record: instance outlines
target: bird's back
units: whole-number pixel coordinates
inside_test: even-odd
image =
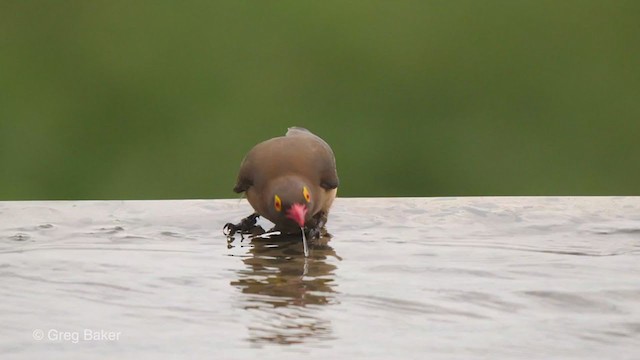
[[[321,139],[311,133],[295,132],[292,135],[290,130],[287,135],[270,139],[255,146],[249,153],[243,163],[242,168],[247,167],[253,173],[252,185],[256,187],[263,187],[268,180],[287,175],[297,175],[305,177],[312,183],[320,183],[321,172],[317,169],[335,168],[335,161],[333,153],[328,145]]]

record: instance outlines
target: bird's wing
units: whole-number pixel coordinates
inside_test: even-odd
[[[233,190],[234,192],[239,193],[245,192],[249,187],[253,185],[252,168],[253,168],[252,153],[250,152],[243,160],[241,164],[239,173],[237,179],[236,184]]]
[[[321,181],[320,186],[328,190],[332,189],[336,189],[339,185],[339,179],[337,173],[336,165],[335,160],[335,156],[334,158],[332,153],[330,159],[324,169],[321,173]]]

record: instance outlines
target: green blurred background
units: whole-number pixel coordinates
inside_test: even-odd
[[[640,195],[640,1],[230,1],[1,1],[0,6],[0,199],[144,199],[237,197],[232,191],[241,158],[256,142],[283,134],[290,125],[306,126],[327,140],[335,150],[341,182],[340,196],[560,195]]]

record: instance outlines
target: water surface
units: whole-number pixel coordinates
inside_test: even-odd
[[[337,199],[327,227],[334,238],[312,245],[310,258],[303,258],[300,239],[226,241],[220,230],[227,221],[237,221],[251,212],[248,203],[238,200],[22,202],[0,202],[0,353],[3,358],[38,358],[177,357],[184,354],[223,359],[259,358],[264,359],[301,358],[436,359],[441,358],[640,359],[640,197],[592,197],[588,198],[423,198]]]

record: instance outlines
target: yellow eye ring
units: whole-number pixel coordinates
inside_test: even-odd
[[[274,200],[274,207],[276,211],[280,212],[282,209],[282,204],[281,200],[278,195],[275,195]]]
[[[306,201],[309,202],[311,201],[311,198],[310,193],[307,187],[305,185],[303,188],[303,194]]]

